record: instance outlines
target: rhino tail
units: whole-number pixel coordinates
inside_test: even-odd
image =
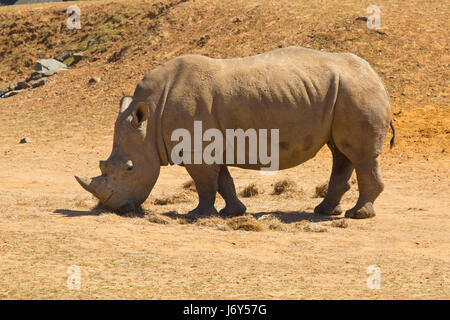
[[[390,141],[390,148],[392,149],[395,143],[396,132],[392,121],[391,119],[390,123],[390,127],[392,131],[392,137]]]

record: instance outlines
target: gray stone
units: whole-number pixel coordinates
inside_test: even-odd
[[[41,72],[38,72],[37,71],[33,72],[29,77],[27,77],[25,81],[28,82],[42,78],[45,75]]]
[[[29,138],[25,137],[26,138],[22,138],[20,141],[21,144],[30,143],[31,142]]]
[[[42,86],[47,82],[48,78],[47,77],[43,77],[41,78],[30,82],[30,85],[34,88]]]
[[[7,88],[0,89],[0,97],[1,97],[5,94],[10,91],[10,88],[9,87],[5,87]]]
[[[15,90],[21,90],[31,88],[31,85],[24,81],[19,81],[21,82],[18,82],[15,88]]]
[[[94,84],[100,82],[101,79],[98,77],[93,77],[89,80],[89,84]]]
[[[19,91],[9,91],[3,95],[2,98],[7,98],[15,95],[19,93]]]
[[[54,59],[41,59],[36,62],[35,69],[36,71],[44,73],[46,76],[50,76],[54,74],[56,72],[63,71],[67,70],[67,66],[63,63]]]

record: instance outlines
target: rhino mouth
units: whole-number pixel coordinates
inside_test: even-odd
[[[102,201],[100,201],[106,205],[107,205],[107,202],[111,199],[114,194],[114,191],[111,191],[111,193],[106,199],[106,200]]]

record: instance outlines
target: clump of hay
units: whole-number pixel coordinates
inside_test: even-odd
[[[257,219],[260,222],[264,225],[270,230],[283,231],[287,231],[287,229],[285,225],[275,216],[271,214],[266,214],[268,215],[264,215]]]
[[[152,223],[159,224],[168,224],[170,223],[170,219],[167,217],[163,215],[156,213],[148,213],[147,216],[147,220]]]
[[[310,232],[326,232],[329,230],[325,227],[317,224],[309,223],[305,225],[304,224],[303,231]]]
[[[230,219],[227,219],[226,224],[229,227],[233,230],[258,231],[257,232],[263,231],[265,229],[263,225],[254,218],[254,217],[250,215],[246,215],[244,216],[234,217]]]
[[[195,183],[193,180],[188,180],[190,181],[185,182],[182,187],[184,188],[182,189],[190,190],[188,191],[196,192],[196,188]]]
[[[328,182],[326,182],[321,184],[317,186],[316,185],[315,192],[315,197],[318,198],[323,198],[325,197],[328,190]]]
[[[165,205],[179,203],[185,202],[189,202],[190,200],[188,195],[184,193],[180,193],[180,194],[171,195],[169,196],[165,196],[158,198],[156,198],[153,202],[154,205]]]
[[[161,198],[156,198],[153,202],[153,204],[158,205],[162,205],[173,204],[173,200],[172,198],[168,196],[165,196]]]
[[[255,183],[251,183],[251,184],[244,188],[240,193],[241,196],[244,197],[253,197],[259,194],[259,191]]]
[[[348,227],[348,223],[346,219],[338,219],[340,220],[336,220],[332,221],[331,226],[333,227],[342,228],[346,228]]]
[[[304,226],[309,223],[307,220],[303,220],[296,222],[292,224],[291,223],[291,228],[296,231],[303,231]]]
[[[296,190],[295,189],[296,184],[291,180],[285,179],[287,180],[281,180],[275,183],[274,186],[272,195],[278,195],[292,193]]]
[[[229,231],[231,230],[229,226],[227,225],[225,220],[221,218],[217,217],[210,217],[212,218],[208,218],[198,219],[196,222],[197,225],[202,226],[216,228],[219,230],[224,231]]]

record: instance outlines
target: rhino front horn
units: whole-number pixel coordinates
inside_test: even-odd
[[[101,201],[103,201],[111,196],[112,192],[108,190],[104,176],[98,176],[91,179],[92,178],[87,178],[76,176],[75,177],[75,178],[82,187],[89,192],[99,199]]]
[[[92,179],[88,178],[81,177],[77,176],[75,176],[75,178],[80,185],[86,190],[91,193],[95,193],[92,191],[94,191],[92,187],[91,188]]]

